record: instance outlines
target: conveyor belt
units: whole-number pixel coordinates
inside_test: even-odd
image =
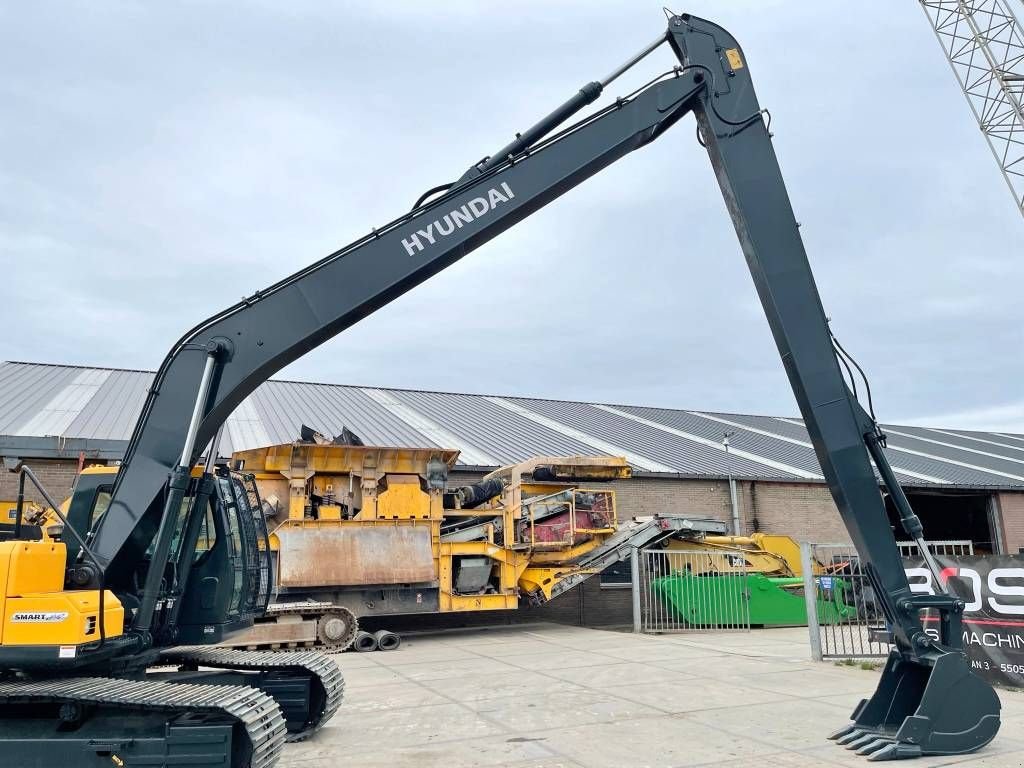
[[[726,532],[726,525],[719,521],[673,515],[657,515],[652,517],[638,518],[620,525],[618,530],[600,545],[572,564],[580,571],[561,579],[552,589],[552,598],[573,588],[594,574],[629,557],[632,550],[649,547],[666,538],[682,532],[720,534]]]

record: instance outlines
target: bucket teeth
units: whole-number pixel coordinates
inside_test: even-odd
[[[868,761],[878,761],[895,760],[920,756],[922,753],[919,745],[902,742],[875,729],[857,726],[853,724],[835,733],[830,738],[848,750],[854,751],[859,755],[866,757]]]
[[[828,738],[830,740],[838,740],[847,735],[853,731],[858,730],[855,724],[851,723],[832,733]]]
[[[856,753],[861,756],[872,755],[888,747],[895,747],[895,743],[892,739],[881,737],[877,737],[857,749]]]
[[[890,744],[868,756],[868,761],[881,761],[895,759],[899,759],[898,746],[895,744]]]
[[[878,739],[878,734],[867,732],[861,736],[845,745],[848,750],[858,750],[862,747]]]
[[[838,745],[848,746],[853,742],[860,739],[869,732],[862,729],[854,728],[843,735],[835,739]]]

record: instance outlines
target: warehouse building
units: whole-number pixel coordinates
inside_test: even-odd
[[[772,531],[815,542],[848,542],[801,419],[638,406],[390,389],[271,380],[246,399],[227,422],[220,454],[295,440],[303,423],[331,436],[346,427],[373,445],[455,448],[461,453],[453,481],[471,480],[496,467],[539,455],[614,455],[626,457],[635,470],[633,479],[615,483],[620,518],[669,512],[724,520],[743,532]],[[58,499],[67,496],[80,465],[120,460],[153,378],[153,372],[2,361],[0,365],[0,456],[9,468],[24,460]],[[887,455],[932,539],[972,539],[978,552],[1024,552],[1024,434],[886,425]],[[571,598],[574,611],[589,599],[595,616],[615,600],[596,597],[594,584]],[[0,503],[15,499],[14,474],[0,473]]]

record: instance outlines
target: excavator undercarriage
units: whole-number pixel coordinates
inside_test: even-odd
[[[287,738],[286,720],[274,698],[255,687],[127,680],[110,677],[67,677],[54,679],[14,680],[0,682],[0,715],[3,719],[3,745],[5,754],[17,768],[51,768],[55,765],[90,767],[117,765],[186,765],[196,768],[221,768],[226,765],[271,768],[279,759]]]

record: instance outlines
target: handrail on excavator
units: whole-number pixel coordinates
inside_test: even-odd
[[[62,535],[66,532],[71,535],[79,546],[81,554],[85,556],[96,570],[98,581],[98,624],[99,639],[96,648],[101,648],[105,640],[105,608],[103,572],[98,560],[81,535],[70,524],[58,505],[52,498],[30,468],[22,462],[15,470],[19,475],[14,532],[14,539],[20,539],[23,521],[23,510],[25,499],[25,482],[26,476],[62,523]]]

